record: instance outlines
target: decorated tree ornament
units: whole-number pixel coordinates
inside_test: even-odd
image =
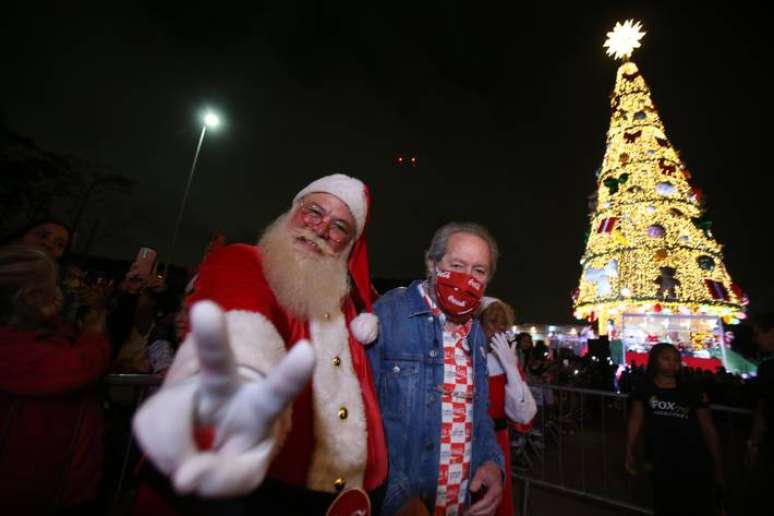
[[[659,299],[670,300],[675,300],[677,297],[676,288],[682,283],[674,277],[676,273],[675,267],[663,266],[659,268],[660,272],[660,276],[654,281],[659,287],[656,295]]]
[[[642,130],[637,130],[639,131],[628,133],[624,132],[624,138],[625,142],[630,144],[635,142],[640,138],[642,134]]]
[[[647,213],[651,215],[655,213],[656,209],[655,206],[651,205],[648,205],[646,208]]]
[[[666,230],[663,225],[658,224],[654,224],[648,227],[648,236],[651,238],[664,238],[666,234]]]
[[[668,252],[667,250],[662,248],[655,251],[654,256],[656,261],[661,261],[665,260],[668,256]]]
[[[610,279],[618,276],[618,265],[617,260],[614,259],[607,262],[607,263],[604,267],[598,268],[587,267],[584,274],[586,281],[596,284],[596,294],[600,297],[608,297],[612,291],[612,288],[610,284]]]
[[[629,173],[625,173],[618,176],[617,178],[611,177],[606,178],[602,183],[608,188],[610,196],[617,193],[619,189],[619,185],[623,185],[628,181],[629,177]]]
[[[629,163],[630,157],[628,153],[621,153],[619,157],[619,161],[621,165],[621,166],[625,166]]]
[[[670,197],[672,196],[677,192],[673,184],[669,182],[658,182],[655,188],[657,194],[663,197]]]
[[[702,230],[706,238],[712,238],[711,228],[712,224],[712,221],[702,215],[703,216],[693,219],[693,223],[698,229]]]
[[[723,283],[707,278],[704,281],[707,288],[713,300],[725,301],[729,301],[729,295],[728,291]]]
[[[676,169],[675,165],[664,158],[660,158],[658,164],[662,174],[667,175],[674,175]]]
[[[640,40],[646,33],[641,31],[642,27],[641,23],[633,20],[627,20],[622,24],[617,22],[612,32],[607,32],[607,39],[604,44],[607,55],[612,56],[617,60],[630,58],[633,50],[641,47]],[[639,74],[638,70],[636,73],[632,73],[623,77],[628,81],[633,81]]]
[[[597,229],[597,233],[608,233],[612,232],[616,225],[618,221],[618,217],[608,217],[602,219]]]
[[[645,111],[639,110],[641,111],[637,111],[634,115],[634,120],[638,121],[642,121],[646,119],[647,117],[647,113],[646,115]]]
[[[711,257],[707,255],[702,255],[697,258],[697,263],[699,267],[703,270],[711,272],[715,267],[715,260]]]
[[[626,238],[623,233],[620,229],[615,229],[611,234],[614,240],[619,246],[624,247],[628,246],[630,242]]]

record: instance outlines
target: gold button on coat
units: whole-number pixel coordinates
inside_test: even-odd
[[[341,365],[341,359],[339,356],[335,356],[332,360],[333,365],[338,367],[339,366]]]
[[[348,416],[348,411],[346,407],[341,407],[338,412],[338,417],[343,420],[347,418]]]
[[[343,478],[339,477],[335,480],[334,484],[334,488],[338,491],[341,491],[344,487],[346,483],[346,482]]]

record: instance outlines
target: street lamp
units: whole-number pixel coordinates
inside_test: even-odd
[[[196,148],[194,157],[185,188],[179,209],[177,219],[175,225],[168,258],[165,264],[163,274],[165,278],[169,264],[172,259],[174,250],[179,233],[180,225],[182,221],[185,206],[200,152],[206,132],[208,127],[215,129],[220,123],[220,119],[214,112],[208,112],[203,116],[202,130]]]

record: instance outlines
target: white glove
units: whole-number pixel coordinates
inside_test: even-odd
[[[490,343],[492,349],[507,374],[510,372],[515,373],[517,372],[518,358],[514,350],[508,342],[506,334],[503,331],[493,336]]]
[[[507,377],[507,383],[505,389],[505,411],[508,418],[515,422],[525,424],[532,420],[536,412],[536,404],[527,386],[518,371],[518,357],[515,347],[509,344],[505,333],[498,333],[493,336],[490,344]]]
[[[314,370],[315,356],[312,346],[305,342],[297,343],[265,379],[254,370],[237,370],[227,333],[223,312],[213,302],[203,301],[193,306],[191,313],[192,337],[199,357],[200,373],[191,378],[165,386],[142,405],[134,418],[134,430],[139,443],[152,461],[161,471],[170,476],[175,489],[182,494],[194,493],[206,497],[225,497],[245,494],[257,487],[263,480],[276,448],[276,438],[272,428],[282,412],[298,395],[309,380]],[[208,450],[198,450],[193,433],[195,427],[210,427],[215,431],[214,445]]]

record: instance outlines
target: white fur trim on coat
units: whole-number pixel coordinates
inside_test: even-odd
[[[260,313],[241,310],[232,310],[225,313],[226,324],[232,350],[234,354],[236,364],[256,370],[265,375],[286,355],[286,349],[284,341],[277,331],[273,323]],[[192,337],[190,332],[177,352],[175,359],[165,379],[165,384],[187,378],[197,373],[199,369],[199,363]]]
[[[367,429],[364,405],[360,385],[353,369],[346,323],[341,313],[328,320],[310,321],[310,332],[317,357],[317,362],[313,378],[313,392],[315,443],[306,485],[311,489],[326,492],[335,492],[334,483],[338,476],[346,480],[346,487],[362,487],[367,460]],[[341,408],[346,408],[347,416],[344,420],[338,416]],[[336,357],[340,358],[340,366],[333,365]]]
[[[236,365],[240,368],[241,375],[248,379],[255,376],[255,370],[265,377],[287,353],[285,343],[273,323],[261,313],[243,310],[232,310],[225,313],[227,330]],[[199,372],[199,361],[191,333],[189,333],[180,347],[164,381],[164,386],[192,377]],[[277,420],[274,430],[274,437],[279,448],[283,444],[291,425],[292,404],[283,413]]]
[[[199,388],[199,362],[193,337],[189,334],[179,351],[161,390],[149,398],[138,410],[133,422],[134,431],[141,446],[160,470],[171,476],[177,490],[182,493],[194,492],[203,496],[232,496],[245,494],[261,483],[274,457],[281,447],[290,427],[291,408],[286,409],[275,421],[269,436],[254,448],[236,457],[198,450],[193,439],[193,414],[196,409],[196,394]],[[243,377],[252,379],[271,370],[286,354],[285,344],[272,323],[260,313],[236,310],[225,313],[226,326],[235,361]]]
[[[365,345],[370,344],[375,341],[378,336],[378,318],[375,314],[368,312],[361,313],[352,320],[350,324],[350,330],[358,342]]]

